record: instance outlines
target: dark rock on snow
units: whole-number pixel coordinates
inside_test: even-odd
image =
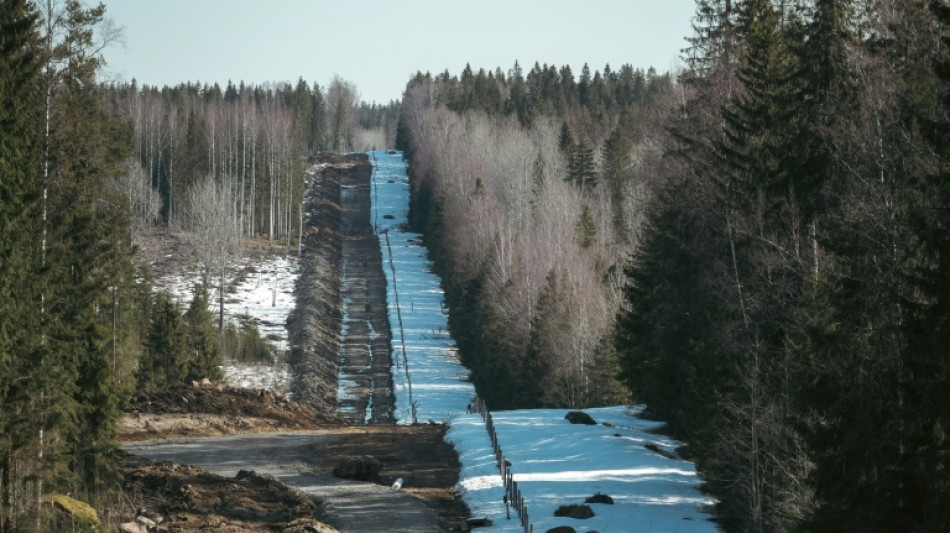
[[[586,413],[579,411],[572,411],[567,413],[565,417],[570,423],[575,424],[596,425],[596,423],[592,417]]]
[[[600,493],[593,494],[593,496],[586,498],[585,503],[592,504],[614,504],[613,498],[608,495]]]
[[[559,517],[566,517],[578,519],[585,519],[593,517],[594,513],[588,504],[573,504],[571,505],[562,505],[554,512],[554,516]]]

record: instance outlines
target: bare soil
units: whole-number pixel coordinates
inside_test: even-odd
[[[289,401],[283,397],[270,391],[238,388],[221,385],[207,386],[182,386],[162,391],[140,391],[133,397],[127,413],[119,423],[120,439],[127,441],[207,435],[219,435],[316,429],[337,422],[331,417],[318,413],[307,405]]]
[[[326,513],[325,506],[318,500],[269,477],[250,473],[229,477],[212,474],[198,467],[168,462],[157,463],[129,454],[121,463],[125,478],[124,488],[127,496],[137,504],[139,514],[158,524],[154,531],[194,532],[211,530],[230,533],[247,532],[282,531],[297,526],[300,531],[308,531],[305,526],[311,527],[310,531],[332,532],[338,531],[318,519]]]
[[[191,531],[206,528],[231,528],[224,531],[280,531],[293,521],[306,518],[333,525],[342,531],[452,531],[461,525],[470,513],[453,487],[458,482],[459,464],[455,450],[443,440],[445,425],[396,426],[392,425],[353,426],[340,424],[313,431],[175,439],[128,442],[125,449],[139,456],[173,463],[129,459],[124,465],[126,492],[138,507],[161,515],[170,531]],[[382,462],[382,470],[376,484],[345,481],[331,476],[335,464],[352,455],[372,455]],[[252,490],[247,481],[234,478],[242,470],[252,470],[291,486],[277,492],[280,498]],[[393,481],[403,479],[401,491],[391,489]]]
[[[340,186],[342,257],[342,288],[343,332],[340,350],[340,375],[346,385],[340,393],[337,408],[341,417],[348,422],[362,424],[382,424],[395,423],[391,351],[391,331],[388,316],[386,296],[386,279],[382,269],[382,257],[378,239],[371,224],[371,183],[372,165],[363,153],[345,170],[330,168],[323,175],[339,180]]]

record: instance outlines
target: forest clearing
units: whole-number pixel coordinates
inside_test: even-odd
[[[335,2],[162,3],[72,0],[0,0],[0,533],[164,529],[183,523],[248,530],[377,529],[356,503],[362,498],[403,509],[409,528],[578,531],[632,529],[742,533],[932,533],[950,525],[950,351],[950,0],[604,0],[603,9],[483,1],[440,5],[421,19],[415,9],[343,9]],[[202,463],[221,477],[186,466],[150,465],[131,459],[123,449]],[[397,99],[365,100],[350,75],[371,90],[402,76]],[[113,69],[125,41],[137,59]],[[325,453],[356,454],[330,467]],[[359,479],[337,483],[326,471]]]

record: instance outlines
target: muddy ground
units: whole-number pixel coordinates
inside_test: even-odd
[[[120,438],[125,441],[134,441],[151,439],[302,430],[309,430],[338,424],[335,418],[317,412],[307,405],[289,401],[282,396],[270,391],[239,388],[211,384],[204,386],[181,386],[162,391],[139,391],[132,399],[126,414],[119,423]]]
[[[382,256],[380,246],[371,223],[371,183],[372,166],[365,154],[354,166],[343,171],[328,168],[324,175],[340,181],[342,261],[342,288],[343,331],[340,358],[340,376],[343,387],[338,396],[338,413],[346,422],[358,424],[386,424],[395,422],[391,350],[391,331],[388,316],[386,296],[386,280],[382,267]]]

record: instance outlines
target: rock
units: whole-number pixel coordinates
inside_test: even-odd
[[[201,379],[200,385],[203,387],[209,387],[213,386],[213,383],[206,377]]]
[[[569,422],[573,424],[596,425],[596,423],[592,417],[586,413],[579,411],[572,411],[567,413],[565,417]]]
[[[69,514],[79,523],[89,526],[99,526],[100,522],[96,510],[88,504],[65,495],[60,494],[52,497],[52,503],[54,507]]]
[[[488,516],[480,518],[469,518],[466,520],[466,524],[469,528],[488,527],[493,526],[493,522]]]
[[[281,533],[339,533],[337,529],[331,527],[325,524],[314,521],[312,523],[292,525],[282,530]]]
[[[608,495],[597,492],[593,496],[586,498],[585,503],[592,504],[614,504],[613,498]]]
[[[676,455],[660,448],[657,444],[648,442],[644,444],[644,448],[645,448],[666,458],[671,459],[675,459]]]
[[[136,522],[127,522],[119,525],[118,529],[120,533],[148,533],[148,531],[145,527],[140,524]]]
[[[375,481],[382,468],[381,462],[373,456],[367,455],[349,457],[334,467],[333,471],[333,475],[337,477],[362,481]]]
[[[546,533],[576,533],[576,531],[573,527],[567,526],[558,526],[547,530]]]
[[[570,505],[561,505],[554,513],[554,517],[566,517],[578,519],[586,519],[595,516],[589,505],[583,504],[574,504]]]
[[[136,522],[140,524],[146,528],[153,528],[157,525],[155,521],[145,516],[136,516]]]

